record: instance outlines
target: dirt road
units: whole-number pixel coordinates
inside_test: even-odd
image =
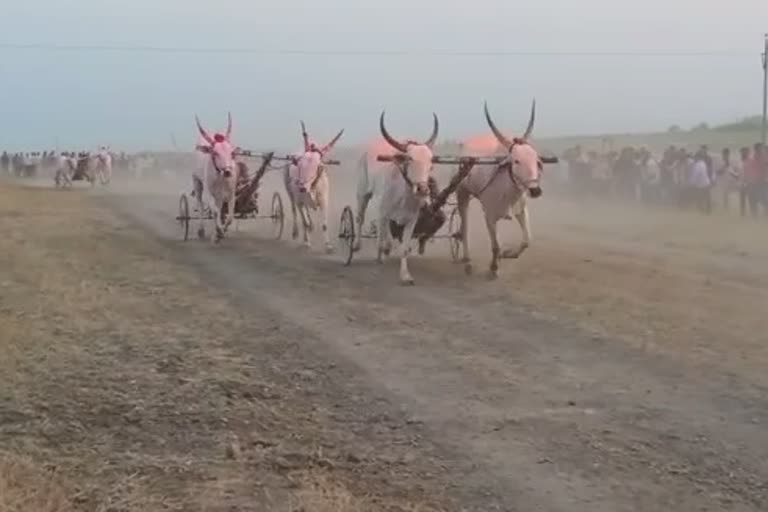
[[[765,510],[768,506],[768,377],[764,371],[768,360],[767,225],[728,218],[707,218],[676,212],[646,212],[624,207],[570,203],[545,197],[534,206],[534,245],[521,261],[505,262],[500,280],[489,282],[481,275],[467,277],[449,259],[446,248],[430,244],[427,256],[413,261],[414,288],[399,287],[394,263],[378,267],[369,256],[344,269],[333,256],[305,252],[292,243],[266,240],[267,228],[242,229],[216,247],[196,241],[178,242],[173,195],[125,189],[87,200],[118,213],[114,220],[104,219],[104,231],[143,229],[146,236],[132,235],[147,256],[163,254],[159,268],[145,267],[125,280],[174,275],[199,281],[257,329],[248,339],[236,338],[227,350],[267,367],[275,360],[286,366],[256,379],[284,378],[299,365],[287,382],[303,382],[305,391],[290,407],[321,407],[330,432],[345,432],[351,460],[367,462],[354,470],[338,449],[334,475],[344,475],[345,489],[377,489],[383,494],[449,509],[547,511]],[[222,310],[190,301],[182,318],[197,325],[198,343],[184,345],[202,356],[211,348],[199,345]],[[475,268],[484,267],[488,250],[483,230],[473,225]],[[336,184],[334,204],[349,202],[349,189]],[[199,428],[184,425],[185,437],[199,434]],[[510,224],[504,230],[507,240],[518,236]],[[143,357],[160,362],[160,354],[146,353]],[[386,471],[386,481],[373,477]]]

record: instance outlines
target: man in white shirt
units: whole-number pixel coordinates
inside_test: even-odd
[[[697,206],[705,213],[711,213],[711,182],[709,174],[709,169],[707,164],[706,155],[700,150],[696,155],[690,173],[689,184],[692,188]]]

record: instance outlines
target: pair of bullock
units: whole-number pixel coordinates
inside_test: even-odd
[[[474,167],[456,190],[461,226],[462,257],[467,273],[472,271],[467,234],[469,201],[474,197],[481,202],[491,242],[490,277],[497,277],[500,258],[518,258],[529,245],[531,240],[527,197],[538,198],[542,193],[540,178],[543,165],[538,153],[529,142],[535,123],[535,101],[527,127],[522,137],[509,138],[500,131],[492,120],[486,104],[484,109],[486,120],[497,141],[503,146],[504,154],[501,163]],[[374,197],[379,197],[378,236],[378,262],[391,252],[392,242],[391,223],[402,227],[400,250],[400,281],[404,284],[415,283],[407,265],[412,250],[412,237],[421,209],[430,202],[430,181],[435,156],[433,150],[439,131],[439,120],[435,114],[432,134],[424,143],[412,140],[400,141],[387,132],[382,111],[379,124],[382,135],[397,157],[391,162],[378,162],[378,153],[366,152],[361,159],[358,178],[355,250],[359,250],[368,205]],[[294,217],[293,237],[298,237],[297,212],[301,215],[305,245],[309,245],[309,234],[313,226],[310,210],[320,210],[326,250],[331,250],[327,227],[329,184],[321,160],[342,136],[343,130],[329,143],[321,147],[311,142],[302,123],[304,152],[286,167],[284,178]],[[197,148],[209,156],[203,167],[203,177],[195,176],[195,195],[201,212],[203,190],[207,191],[216,223],[215,241],[220,239],[233,217],[237,177],[231,140],[231,116],[226,135],[217,134],[212,138],[196,120],[205,144]],[[498,242],[497,221],[508,217],[511,211],[523,231],[522,241],[518,249],[502,251]],[[462,148],[463,156],[479,156],[476,149],[470,143]],[[228,211],[225,220],[222,211],[226,205]],[[201,219],[199,235],[204,235]]]
[[[217,133],[211,136],[202,126],[197,117],[196,122],[201,138],[196,149],[202,153],[198,168],[202,170],[202,175],[197,173],[193,174],[193,194],[196,199],[198,212],[204,212],[204,194],[215,221],[215,231],[210,238],[212,242],[220,241],[234,218],[239,167],[235,163],[236,151],[231,141],[232,119],[229,114],[226,134]],[[299,155],[294,155],[284,169],[284,179],[287,193],[290,199],[293,216],[293,239],[298,238],[297,214],[301,216],[303,231],[303,239],[305,246],[310,247],[310,234],[314,228],[311,211],[320,210],[322,230],[326,249],[329,253],[333,249],[328,234],[329,181],[323,164],[323,158],[334,146],[344,133],[343,129],[326,145],[320,146],[310,139],[303,122],[301,123],[304,145],[303,152]],[[199,214],[198,236],[202,239],[205,235],[203,221],[204,215]]]
[[[468,205],[473,197],[478,199],[482,206],[491,243],[490,277],[497,277],[500,258],[518,258],[530,244],[531,238],[527,197],[538,198],[542,193],[540,179],[543,163],[537,152],[529,142],[535,123],[535,104],[534,100],[528,125],[522,137],[508,138],[497,128],[490,115],[486,104],[484,109],[486,120],[496,139],[503,147],[503,158],[499,164],[474,166],[458,186],[456,193],[461,223],[459,234],[462,246],[462,259],[469,274],[472,270],[468,239]],[[376,154],[369,152],[362,157],[358,184],[355,250],[359,250],[368,204],[374,196],[380,196],[378,224],[378,262],[390,253],[392,245],[391,223],[402,226],[400,253],[400,281],[404,284],[414,284],[408,265],[408,258],[412,251],[412,236],[422,208],[430,202],[430,180],[434,159],[433,146],[438,136],[439,122],[435,114],[433,132],[427,141],[420,143],[412,140],[400,141],[391,136],[386,129],[383,112],[380,118],[380,131],[385,140],[395,151],[396,158],[390,163],[379,162]],[[509,217],[510,211],[514,214],[523,232],[521,245],[516,249],[501,251],[497,234],[497,221]],[[476,147],[472,143],[462,146],[462,156],[472,157],[487,156],[488,149]],[[494,147],[489,153],[497,153]]]
[[[107,185],[111,180],[113,159],[109,148],[105,146],[101,146],[98,152],[94,154],[87,153],[77,156],[73,153],[63,153],[57,158],[55,174],[56,182],[64,186],[71,186],[73,180],[86,178],[94,183],[98,176],[103,185]]]

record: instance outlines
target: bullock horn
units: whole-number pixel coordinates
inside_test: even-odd
[[[407,152],[407,146],[404,144],[396,140],[390,135],[385,126],[385,120],[384,122],[385,115],[385,111],[382,111],[380,118],[380,130],[382,135],[389,144],[394,148],[403,153]]]
[[[487,102],[485,102],[484,109],[486,120],[490,128],[497,139],[501,143],[507,148],[511,147],[513,143],[505,136],[501,133],[492,120],[489,113]]]
[[[536,110],[536,100],[534,99],[532,103],[531,115],[525,132],[523,138],[527,140],[532,133],[535,124]]]
[[[195,116],[195,118],[198,130],[201,135],[209,144],[213,144],[213,140],[210,136],[205,130],[202,126],[198,117],[199,116]]]
[[[342,136],[344,132],[343,128],[334,138],[321,149],[321,153],[325,153],[332,149],[333,147],[338,141]]]
[[[226,134],[226,139],[229,140],[231,136],[232,130],[232,119],[231,112],[228,112],[228,122]]]
[[[302,135],[304,144],[304,150],[305,152],[309,151],[310,147],[308,134],[305,125],[304,120],[300,121],[302,131]]]
[[[432,147],[436,140],[439,132],[439,121],[437,115],[433,112],[433,130],[432,134],[428,140],[424,144],[429,147]]]

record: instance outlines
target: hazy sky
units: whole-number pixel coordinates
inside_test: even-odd
[[[345,126],[347,142],[360,142],[376,135],[378,112],[386,106],[391,130],[401,137],[428,137],[433,109],[440,117],[443,137],[458,137],[485,131],[481,102],[487,98],[499,124],[512,131],[524,128],[532,96],[539,105],[538,136],[663,129],[672,124],[689,126],[703,120],[716,123],[759,113],[761,106],[761,35],[768,30],[768,0],[637,0],[468,0],[393,0],[375,3],[363,0],[2,0],[0,44],[29,44],[144,46],[187,48],[253,48],[261,53],[186,53],[36,50],[0,47],[0,147],[88,146],[106,143],[116,148],[169,147],[172,132],[181,147],[193,144],[195,112],[214,129],[223,129],[228,108],[234,113],[236,142],[245,147],[295,146],[300,140],[298,121],[303,117],[314,136],[323,141]],[[683,56],[627,56],[517,55],[474,56],[426,55],[431,51],[616,52],[626,51],[731,52],[727,55]],[[281,51],[415,51],[413,55],[279,55]]]

